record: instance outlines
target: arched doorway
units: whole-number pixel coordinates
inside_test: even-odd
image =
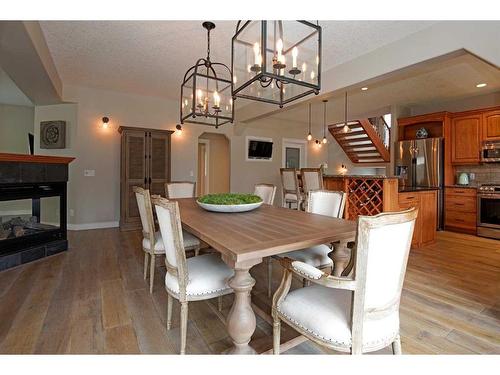
[[[211,133],[205,132],[199,136],[198,143],[197,192],[198,196],[211,193],[221,193],[230,191],[230,147],[228,138],[224,134]]]

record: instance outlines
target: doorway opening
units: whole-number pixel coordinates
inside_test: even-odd
[[[303,168],[307,166],[307,145],[306,141],[298,139],[283,139],[282,160],[282,166],[285,168],[294,168],[298,169]]]
[[[208,194],[230,192],[230,147],[228,138],[225,135],[207,132],[200,135],[198,141],[198,156],[197,179],[197,196]]]

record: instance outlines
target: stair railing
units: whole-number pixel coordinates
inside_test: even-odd
[[[379,117],[373,117],[368,119],[370,123],[379,137],[382,141],[386,149],[389,150],[390,144],[390,128],[383,117],[381,116],[377,116]]]

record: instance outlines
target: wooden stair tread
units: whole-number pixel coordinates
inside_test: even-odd
[[[372,163],[384,163],[390,161],[390,154],[374,127],[368,118],[355,121],[350,121],[347,125],[351,131],[347,132],[343,131],[345,124],[330,125],[328,128],[329,131],[341,147],[352,162],[365,164]]]

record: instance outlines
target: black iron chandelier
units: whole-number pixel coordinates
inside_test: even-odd
[[[317,95],[320,91],[321,73],[321,38],[322,30],[320,25],[305,21],[239,21],[236,28],[236,32],[232,39],[232,47],[233,99],[242,98],[276,104],[281,108],[288,103],[313,93]]]
[[[210,61],[210,31],[215,28],[215,24],[211,22],[203,22],[202,26],[207,30],[207,57],[198,59],[195,65],[188,69],[185,74],[181,88],[180,124],[185,122],[215,126],[217,128],[222,125],[233,121],[234,117],[234,111],[232,95],[232,87],[233,83],[231,71],[225,64]]]

